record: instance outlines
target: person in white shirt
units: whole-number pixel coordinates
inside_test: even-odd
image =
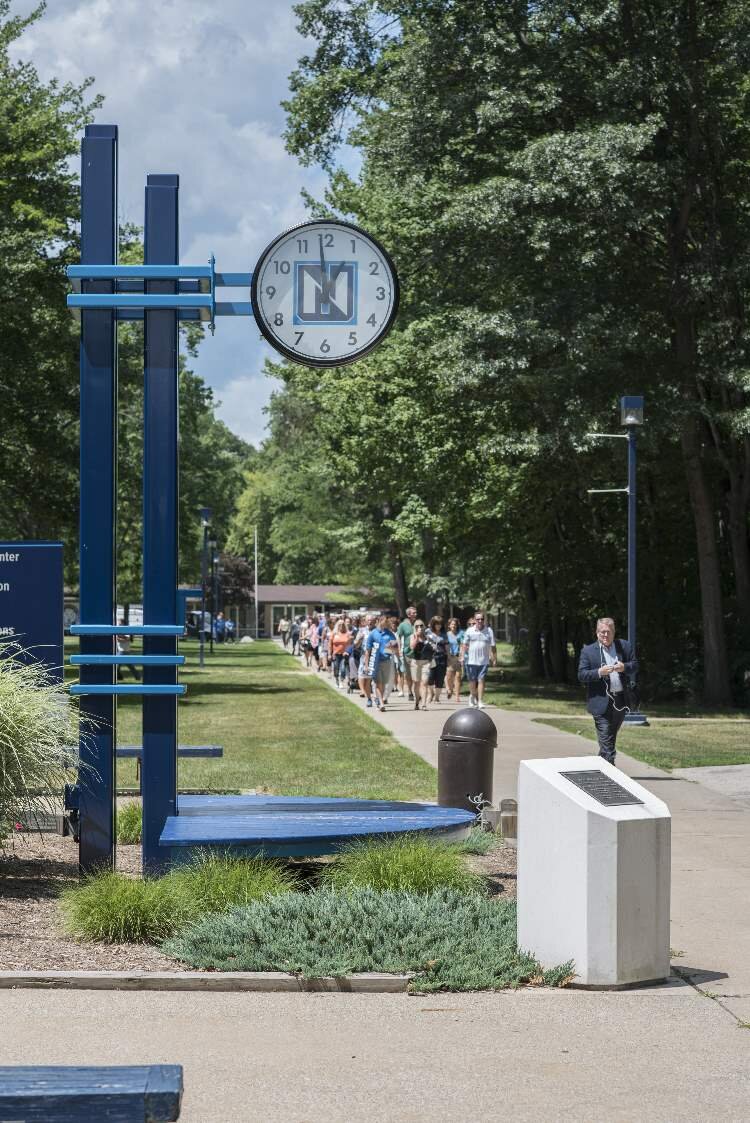
[[[461,658],[468,654],[466,665],[470,694],[470,705],[481,709],[485,708],[483,698],[488,665],[496,666],[497,662],[496,642],[492,628],[484,624],[485,618],[483,612],[476,612],[474,619],[474,625],[466,630],[461,647]]]

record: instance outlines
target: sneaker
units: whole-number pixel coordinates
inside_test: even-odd
[[[372,708],[373,704],[372,699],[368,698],[366,702],[366,708]]]
[[[411,701],[415,701],[413,692],[410,691],[408,694],[408,700]]]
[[[477,702],[474,696],[470,694],[469,699],[469,703],[471,707],[477,707]]]
[[[384,702],[379,708],[380,708],[381,713],[385,713],[387,710],[387,706]]]
[[[375,707],[379,709],[380,709],[381,705],[380,700],[376,698],[375,701]]]
[[[481,701],[477,703],[477,708],[482,709],[486,709],[486,705],[482,702]]]

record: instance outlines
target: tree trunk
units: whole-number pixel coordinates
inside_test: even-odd
[[[693,417],[686,417],[681,432],[681,441],[686,477],[695,526],[701,597],[701,607],[703,632],[704,680],[704,701],[711,705],[731,705],[732,700],[721,592],[721,576],[715,525],[715,513],[701,458],[702,450],[698,420]]]
[[[540,626],[538,601],[535,583],[531,575],[525,575],[522,581],[522,586],[527,608],[529,658],[530,672],[533,678],[543,678],[545,674],[543,654],[540,639]]]
[[[728,498],[729,534],[735,582],[735,590],[738,619],[741,635],[750,636],[750,537],[748,533],[748,503],[750,499],[750,465],[746,465],[744,473],[730,475],[730,489]]]

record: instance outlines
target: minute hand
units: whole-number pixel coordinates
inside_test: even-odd
[[[326,264],[323,245],[323,237],[320,233],[319,238],[320,266],[321,278],[321,304],[327,304],[329,301],[329,286],[327,278]]]

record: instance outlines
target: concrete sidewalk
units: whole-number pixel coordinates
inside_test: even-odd
[[[616,765],[666,802],[672,814],[672,872],[671,945],[675,952],[673,967],[726,1007],[739,1021],[750,1022],[750,809],[736,800],[689,779],[674,775],[618,753]],[[498,729],[498,748],[495,754],[493,803],[516,794],[519,761],[560,756],[591,755],[597,746],[589,740],[534,721],[538,714],[510,711],[488,704],[486,711]],[[448,716],[457,708],[456,703],[440,703],[417,713],[408,699],[392,696],[385,715],[374,709],[366,711],[405,745],[436,767],[439,735]],[[366,703],[357,696],[335,691],[362,708]],[[592,722],[582,703],[581,726]],[[650,730],[644,726],[638,733],[647,739]],[[334,689],[329,675],[317,674]]]
[[[257,994],[0,991],[0,1064],[180,1063],[186,1071],[182,1123],[449,1123],[458,1118],[513,1119],[523,1123],[703,1123],[716,1120],[738,1123],[750,1119],[750,1030],[740,1025],[750,1021],[750,810],[704,787],[620,756],[617,764],[664,799],[673,813],[672,946],[683,953],[673,962],[692,982],[674,978],[664,986],[615,993],[526,989],[518,992],[431,995]],[[495,765],[495,799],[514,794],[518,762],[524,758],[592,753],[592,742],[534,723],[528,716],[487,707],[500,732]],[[384,716],[368,710],[402,742],[434,764],[441,728],[453,705],[417,713],[405,700],[395,699]]]

